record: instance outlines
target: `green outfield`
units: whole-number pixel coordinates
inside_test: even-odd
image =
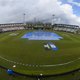
[[[12,69],[17,72],[19,72],[25,74],[34,75],[38,75],[42,74],[45,75],[58,74],[63,73],[74,70],[75,69],[80,68],[80,35],[76,34],[69,33],[65,32],[54,32],[56,33],[63,37],[63,39],[58,41],[34,41],[21,38],[25,33],[30,32],[32,31],[30,30],[22,30],[20,31],[16,31],[10,32],[0,33],[0,65],[1,65],[10,69]],[[48,43],[46,42],[51,42],[55,44],[59,49],[60,50],[56,51],[48,50],[44,49],[44,43]],[[16,65],[15,69],[14,67],[13,69],[13,65]],[[55,31],[50,31],[53,32]]]

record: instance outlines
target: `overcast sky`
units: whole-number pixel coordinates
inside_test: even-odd
[[[26,21],[31,21],[31,20],[33,21],[35,17],[36,19],[37,20],[42,20],[47,19],[51,21],[52,17],[53,19],[52,15],[54,14],[55,15],[54,18],[54,22],[57,23],[62,23],[71,24],[75,24],[80,25],[80,10],[79,12],[80,8],[80,2],[79,2],[80,0],[0,0],[0,24],[3,23],[10,23],[23,22],[24,18],[23,17],[24,12],[26,14],[25,17],[26,17]]]

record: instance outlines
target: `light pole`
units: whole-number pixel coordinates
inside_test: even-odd
[[[25,18],[26,14],[24,12],[23,17],[23,22],[25,25]]]
[[[54,17],[55,15],[53,13],[52,18],[52,23],[51,23],[53,26],[54,22]]]
[[[26,23],[25,18],[26,14],[24,12],[23,17],[23,21],[24,29],[26,29]]]

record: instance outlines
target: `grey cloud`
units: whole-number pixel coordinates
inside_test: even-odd
[[[26,13],[26,21],[30,21],[32,20],[33,22],[34,18],[37,18],[37,20],[45,20],[45,19],[50,22],[51,22],[52,18],[52,16],[54,13],[56,17],[57,17],[55,22],[60,23],[71,23],[70,19],[71,20],[66,14],[65,16],[65,14],[60,8],[61,1],[59,5],[59,1],[57,0],[0,0],[0,23],[4,23],[17,22],[23,22],[23,14]],[[58,19],[59,17],[59,21]]]

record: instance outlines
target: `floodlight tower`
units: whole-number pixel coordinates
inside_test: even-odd
[[[24,12],[23,17],[23,21],[24,27],[26,30],[26,22],[25,18],[26,14]]]
[[[53,13],[52,17],[52,21],[51,23],[53,26],[54,22],[54,19],[55,15]]]
[[[26,23],[25,18],[26,14],[24,12],[23,17],[23,23],[25,24]]]

